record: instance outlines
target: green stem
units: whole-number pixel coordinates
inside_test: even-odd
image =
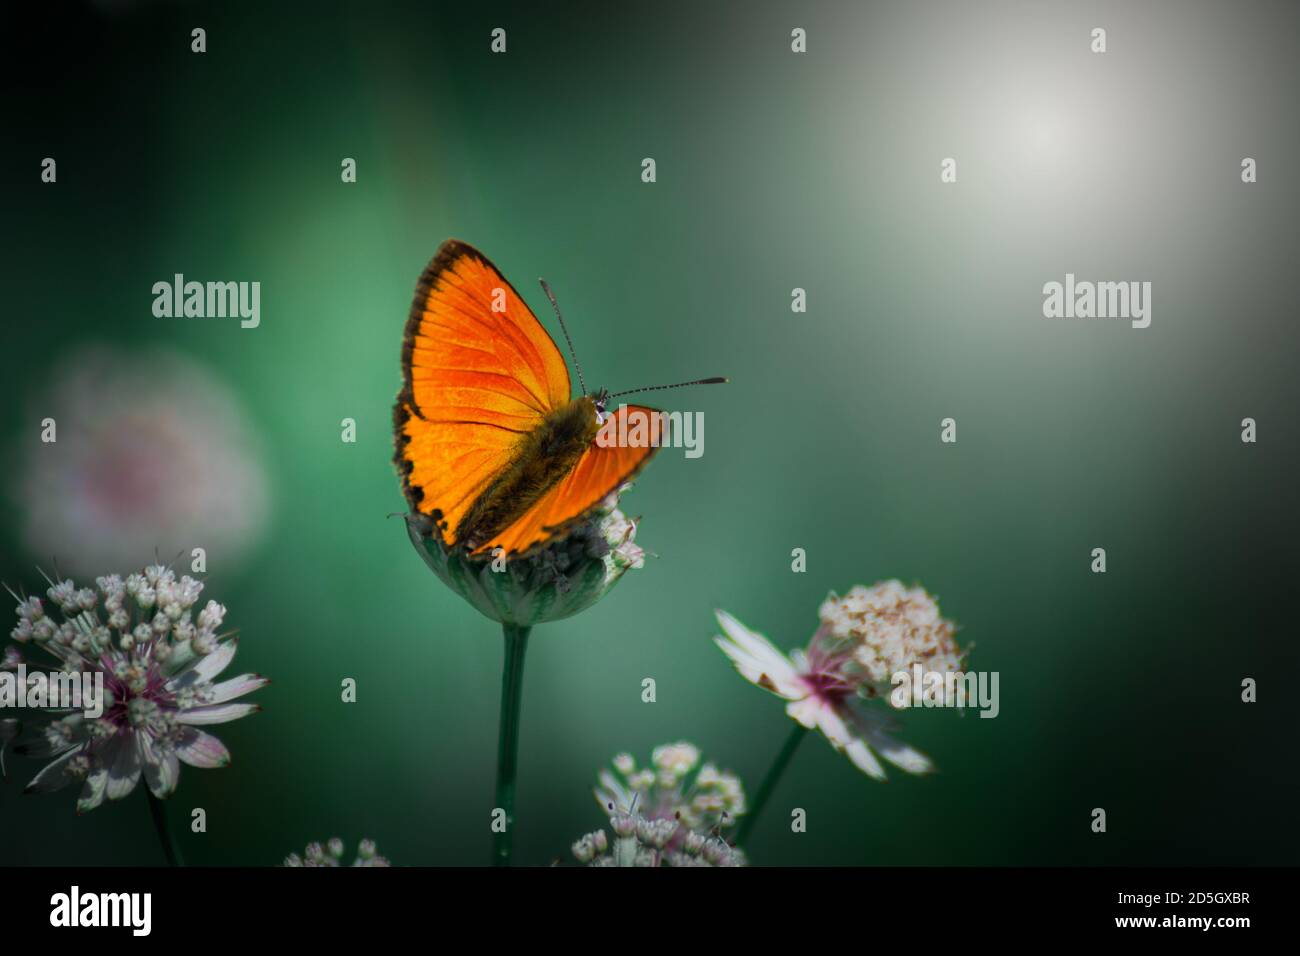
[[[768,801],[776,785],[792,758],[800,743],[807,734],[807,728],[796,722],[782,749],[763,780],[755,797],[750,810],[744,816],[739,826],[735,840],[736,845],[741,845],[747,840],[761,812]]]
[[[503,830],[494,832],[492,862],[493,866],[509,866],[511,861],[517,770],[517,760],[525,651],[530,628],[503,623],[505,646],[500,714],[495,808],[505,811],[505,825]]]
[[[173,867],[184,866],[179,851],[174,842],[167,824],[165,806],[164,802],[156,797],[152,792],[146,789],[151,818],[163,850],[167,865]]]

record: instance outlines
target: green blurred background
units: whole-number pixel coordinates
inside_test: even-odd
[[[209,833],[181,838],[192,864],[271,864],[313,839],[370,837],[398,865],[487,862],[501,654],[500,631],[436,581],[407,543],[389,438],[402,328],[418,273],[448,235],[482,247],[552,327],[536,276],[553,283],[590,383],[620,388],[726,373],[731,386],[673,393],[664,406],[705,413],[705,456],[665,451],[624,501],[654,557],[590,612],[534,630],[525,682],[516,861],[545,865],[603,821],[589,789],[613,754],[686,738],[755,788],[790,727],[780,702],[743,682],[711,643],[713,607],[725,607],[787,648],[807,641],[826,591],[894,576],[926,585],[975,646],[972,667],[1001,673],[1001,716],[909,712],[901,736],[935,758],[939,774],[872,783],[817,737],[805,742],[749,848],[756,864],[1296,863],[1292,610],[1296,563],[1295,211],[1297,12],[1285,4],[958,4],[436,4],[139,3],[6,8],[3,179],[6,471],[14,478],[40,431],[26,404],[78,341],[175,347],[230,384],[262,439],[273,508],[262,542],[237,564],[211,563],[206,586],[244,636],[237,666],[270,675],[261,714],[216,730],[235,756],[226,771],[184,770],[173,813],[206,807]],[[0,864],[159,864],[143,793],[77,818],[73,794],[20,796],[37,763],[10,755],[0,795]],[[1065,275],[1153,281],[1153,326],[1043,319],[1041,285]],[[194,279],[261,281],[262,323],[153,318],[151,285],[179,271]],[[36,590],[38,562],[18,536],[20,498],[5,499],[0,580]],[[41,157],[59,158],[57,186],[38,182]],[[1089,30],[1108,27],[1110,53],[1089,53]],[[1239,182],[1241,157],[1259,159],[1260,183]],[[939,162],[958,158],[958,184],[939,185]],[[1091,548],[1107,548],[1109,573],[1089,573]],[[489,54],[489,31],[508,30],[508,54]],[[958,420],[957,445],[939,443],[940,419]],[[1244,416],[1260,422],[1257,445],[1238,440]],[[792,806],[807,809],[808,833],[789,832]],[[1239,702],[1245,676],[1259,680],[1259,703]],[[341,158],[357,159],[358,183],[340,183]],[[1089,831],[1091,808],[1108,810],[1107,834]],[[358,680],[358,703],[339,702],[342,678]],[[192,27],[207,29],[208,53],[190,53]],[[808,53],[789,52],[794,26],[808,30]],[[357,419],[357,444],[339,441],[341,418]],[[807,289],[808,313],[791,313],[791,288]],[[658,702],[641,703],[641,678],[656,678]],[[656,158],[658,183],[640,182],[642,158]],[[807,573],[790,572],[794,547],[808,550]]]

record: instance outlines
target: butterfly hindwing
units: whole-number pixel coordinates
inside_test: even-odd
[[[642,406],[624,405],[612,412],[611,434],[621,435],[636,434],[631,424],[639,420],[645,424],[644,439],[631,444],[593,442],[570,471],[531,507],[481,548],[479,552],[488,552],[499,546],[508,554],[523,554],[557,536],[579,521],[641,470],[666,439],[666,421],[663,412]]]

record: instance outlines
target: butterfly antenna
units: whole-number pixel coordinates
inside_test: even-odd
[[[564,335],[577,372],[584,396],[588,394],[581,368],[574,349],[572,341],[564,322],[555,296],[545,279],[538,279],[551,304]]]
[[[694,385],[709,384],[719,384],[728,383],[729,379],[725,377],[712,377],[703,379],[667,385],[648,386],[614,393],[609,396],[611,398],[640,392],[657,390],[672,389]]]

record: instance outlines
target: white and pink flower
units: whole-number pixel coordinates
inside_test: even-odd
[[[18,598],[18,623],[11,635],[21,647],[27,668],[102,678],[104,695],[100,717],[65,705],[48,708],[53,720],[25,728],[14,749],[17,754],[51,760],[26,786],[26,792],[50,792],[80,783],[79,814],[132,793],[142,776],[154,797],[165,798],[176,789],[181,763],[202,769],[224,767],[231,761],[225,745],[201,728],[238,719],[261,709],[257,705],[237,700],[269,683],[255,673],[217,682],[236,654],[237,638],[220,630],[227,609],[211,600],[196,615],[192,614],[204,585],[186,575],[178,580],[169,568],[154,565],[123,580],[118,574],[97,578],[97,589],[77,588],[72,580],[52,582],[46,597],[58,609],[56,617],[39,598]],[[26,655],[37,649],[52,659],[48,665]]]
[[[85,576],[110,566],[130,566],[154,553],[167,557],[203,548],[207,559],[229,567],[246,555],[263,534],[270,508],[269,483],[254,426],[233,391],[203,365],[167,349],[124,350],[103,346],[83,346],[62,355],[30,400],[30,416],[49,432],[27,434],[15,453],[9,481],[21,517],[22,535],[30,553],[43,560],[54,554],[66,572]]]
[[[821,625],[806,648],[784,653],[761,634],[751,630],[725,611],[715,612],[723,634],[713,639],[744,678],[787,701],[787,714],[807,729],[817,729],[859,769],[878,780],[887,776],[878,756],[907,773],[920,774],[934,769],[929,757],[891,737],[892,720],[867,706],[868,699],[885,697],[891,675],[919,662],[933,668],[940,665],[960,669],[963,658],[953,639],[954,625],[940,617],[934,600],[922,589],[907,589],[895,580],[867,588],[858,585],[842,598],[832,594],[820,609]]]

